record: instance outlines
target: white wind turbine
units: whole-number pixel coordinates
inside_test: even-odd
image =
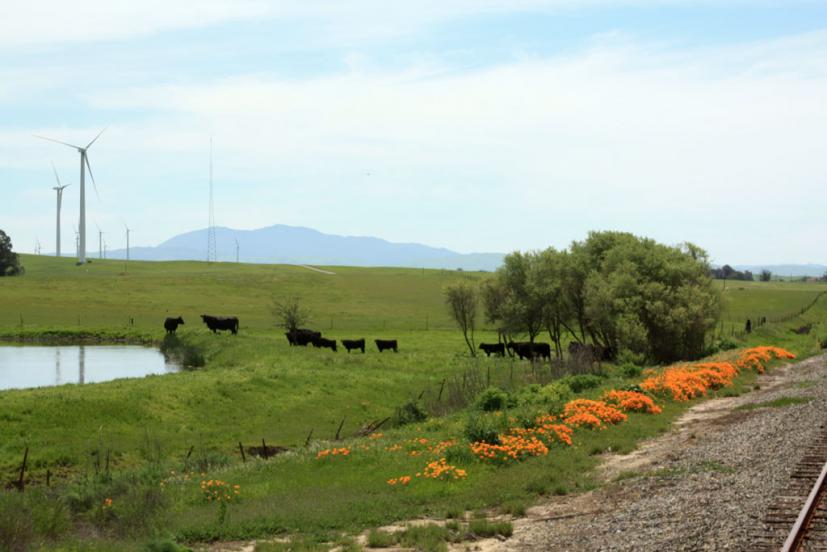
[[[53,169],[56,179],[58,185],[52,188],[56,191],[57,199],[56,228],[56,256],[61,257],[61,210],[63,190],[71,184],[61,185],[57,171],[52,162]]]
[[[79,229],[78,258],[78,263],[82,264],[86,263],[86,245],[85,180],[85,172],[87,168],[97,195],[97,190],[91,168],[88,160],[87,151],[107,128],[104,128],[91,142],[84,147],[78,146],[50,138],[35,135],[36,137],[42,139],[58,143],[76,149],[80,154],[80,206]]]

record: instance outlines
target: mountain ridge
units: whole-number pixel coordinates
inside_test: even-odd
[[[493,271],[501,264],[504,253],[459,253],[446,248],[434,247],[412,242],[404,243],[392,242],[372,236],[344,236],[324,233],[307,227],[280,225],[273,225],[253,230],[240,230],[224,227],[216,227],[216,248],[218,262],[232,262],[236,260],[236,239],[239,246],[239,262],[270,264],[298,264],[340,266],[386,266],[420,268],[431,268]],[[154,247],[130,247],[130,258],[136,260],[168,261],[173,260],[206,260],[207,228],[177,234]],[[108,252],[107,258],[124,259],[127,251],[121,249]]]

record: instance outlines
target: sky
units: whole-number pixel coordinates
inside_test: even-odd
[[[99,225],[110,250],[125,247],[124,223],[132,228],[131,245],[156,245],[177,234],[205,227],[208,221],[210,142],[212,138],[216,224],[244,230],[285,223],[340,235],[370,235],[398,242],[417,242],[464,252],[503,252],[565,246],[595,230],[623,230],[671,244],[690,241],[706,249],[714,262],[736,264],[827,263],[827,2],[816,0],[424,0],[409,2],[369,0],[175,0],[32,0],[5,3],[0,21],[0,227],[10,235],[17,251],[55,251],[55,168],[65,185],[62,231],[64,252],[72,248],[79,209],[79,154],[68,147],[34,138],[36,134],[83,146],[107,128],[88,152],[98,193],[87,183],[88,251],[97,252]]]

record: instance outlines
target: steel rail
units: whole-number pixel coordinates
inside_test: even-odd
[[[793,527],[782,548],[782,552],[793,552],[799,550],[806,534],[807,528],[815,513],[822,494],[825,489],[825,481],[827,481],[827,461],[821,471],[820,475],[812,489],[803,508],[799,514]]]

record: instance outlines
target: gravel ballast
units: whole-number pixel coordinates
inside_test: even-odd
[[[768,506],[776,493],[785,488],[791,473],[807,446],[822,438],[827,418],[827,356],[823,355],[798,363],[777,367],[756,381],[761,388],[739,397],[709,400],[695,406],[680,419],[671,432],[645,444],[631,455],[607,457],[603,470],[609,482],[622,473],[626,477],[589,493],[555,499],[528,510],[528,516],[514,521],[514,536],[506,542],[480,546],[485,549],[529,550],[751,550],[751,538],[760,528]],[[750,404],[758,405],[787,397],[802,398],[806,401],[778,407],[738,408]]]

